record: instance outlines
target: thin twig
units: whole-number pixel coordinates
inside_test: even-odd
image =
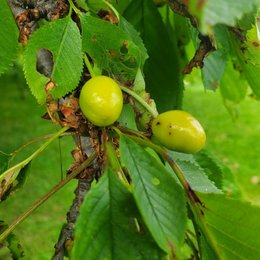
[[[17,226],[18,225],[22,222],[41,205],[53,195],[66,184],[80,173],[87,167],[91,164],[96,157],[96,153],[95,152],[90,156],[75,170],[63,180],[60,182],[45,195],[40,199],[24,213],[13,222],[0,236],[0,241],[3,241]]]
[[[204,60],[208,53],[215,50],[215,49],[209,37],[209,36],[202,35],[199,31],[198,39],[199,38],[200,39],[200,43],[198,48],[195,53],[193,58],[190,61],[185,67],[183,70],[183,74],[187,74],[191,73],[194,67],[198,67],[202,68],[204,64]],[[172,10],[174,12],[179,15],[183,16],[189,19],[191,24],[194,28],[198,29],[198,22],[196,18],[197,17],[192,16],[189,12],[186,5],[182,3],[177,0],[167,0],[167,3]]]
[[[87,55],[85,53],[84,55],[84,60],[88,70],[92,78],[94,78],[96,76],[91,64],[89,60]]]

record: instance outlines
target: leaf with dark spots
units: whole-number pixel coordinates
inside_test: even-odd
[[[41,105],[45,102],[47,95],[46,91],[55,98],[59,98],[66,94],[75,88],[79,82],[83,67],[83,58],[81,48],[81,38],[79,30],[76,24],[72,20],[67,17],[56,21],[47,23],[33,33],[27,45],[25,53],[24,71],[27,82],[33,94]],[[43,55],[45,59],[41,59],[41,62],[37,61],[38,55]],[[50,82],[54,83],[52,88],[44,88]],[[45,54],[48,53],[46,61],[45,58]]]
[[[124,82],[134,79],[138,69],[142,67],[147,57],[146,50],[141,44],[141,40],[133,39],[131,34],[127,33],[121,26],[117,26],[106,21],[93,17],[85,15],[81,15],[81,22],[83,33],[83,48],[94,61],[99,68],[118,78]]]

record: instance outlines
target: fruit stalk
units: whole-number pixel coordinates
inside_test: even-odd
[[[130,89],[126,87],[122,86],[120,86],[121,89],[132,97],[142,105],[154,118],[158,116],[158,112],[151,107],[146,101],[145,103],[145,100],[133,91]]]

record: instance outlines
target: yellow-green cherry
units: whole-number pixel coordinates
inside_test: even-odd
[[[82,111],[86,118],[96,126],[103,127],[111,125],[118,119],[121,113],[123,105],[123,95],[121,90],[117,82],[110,78],[106,76],[96,76],[87,81],[83,87],[80,94],[79,100],[79,104]]]
[[[206,140],[206,135],[204,130],[199,121],[190,114],[186,112],[179,110],[172,110],[160,114],[153,120],[152,125],[152,132],[154,137],[164,146],[168,149],[184,153],[196,153],[204,147]]]

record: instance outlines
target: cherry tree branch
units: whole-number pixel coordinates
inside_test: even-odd
[[[79,179],[77,187],[74,193],[75,193],[75,197],[71,207],[67,214],[67,222],[63,227],[60,233],[60,235],[58,241],[55,245],[55,251],[54,255],[52,259],[55,260],[60,260],[64,259],[64,255],[66,255],[71,249],[72,243],[73,245],[74,235],[74,226],[78,216],[80,208],[81,205],[87,192],[90,190],[92,181],[94,176],[89,176],[89,178],[85,179]]]
[[[208,53],[215,50],[215,49],[209,37],[210,36],[203,35],[199,32],[198,38],[200,39],[200,43],[197,50],[196,51],[193,58],[190,61],[185,67],[183,71],[183,74],[187,74],[191,73],[194,67],[198,67],[202,68],[204,64],[204,60]],[[187,8],[187,6],[180,1],[176,0],[167,0],[166,2],[172,10],[174,12],[179,15],[183,16],[189,19],[191,24],[194,28],[198,29],[198,22],[196,18],[190,14]]]

